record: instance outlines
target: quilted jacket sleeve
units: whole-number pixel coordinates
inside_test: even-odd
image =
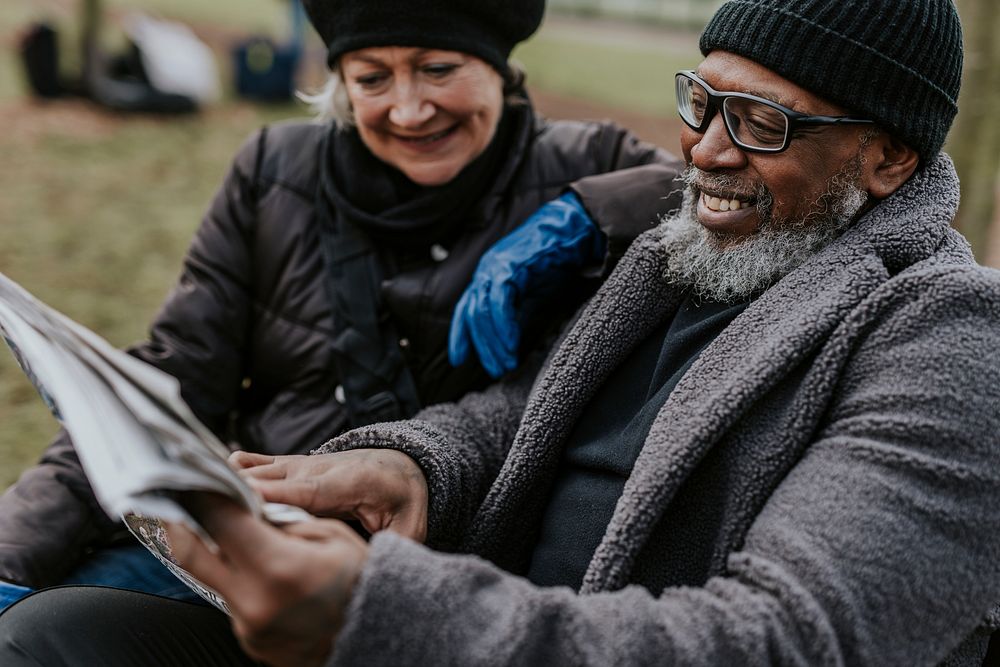
[[[809,450],[773,494],[749,530],[743,549],[730,555],[728,571],[696,588],[668,588],[657,597],[637,586],[580,596],[566,588],[539,588],[475,557],[440,554],[388,533],[377,534],[330,665],[369,664],[448,665],[935,665],[969,633],[1000,596],[1000,471],[996,465],[1000,428],[1000,285],[997,276],[945,269],[905,278],[900,298],[871,299],[856,312],[860,344],[846,355],[837,399]]]
[[[154,322],[149,340],[131,348],[128,352],[179,378],[183,395],[200,419],[218,433],[223,427],[241,381],[241,354],[250,306],[250,261],[248,241],[256,211],[251,181],[257,161],[258,135],[245,143],[214,199],[189,249],[180,278]],[[118,526],[101,512],[67,433],[61,432],[43,455],[39,463],[27,471],[0,499],[0,579],[35,587],[57,584],[77,563],[87,548],[107,539]]]
[[[130,353],[180,379],[182,395],[198,417],[216,433],[222,433],[229,413],[233,408],[243,375],[242,361],[252,309],[252,282],[254,275],[252,249],[257,195],[254,179],[263,145],[262,130],[245,143],[205,215],[185,258],[181,276],[152,324],[149,340],[131,348]]]
[[[656,226],[664,216],[678,209],[681,203],[683,186],[680,176],[683,166],[678,160],[668,160],[628,168],[617,171],[585,178],[571,184],[570,188],[580,199],[591,218],[608,238],[608,255],[604,271],[612,269],[631,243],[638,235]]]
[[[604,123],[599,139],[593,142],[592,149],[601,154],[597,162],[605,166],[603,172],[574,181],[569,187],[581,200],[594,222],[608,238],[608,253],[604,268],[606,274],[614,266],[634,239],[658,224],[662,216],[679,208],[683,189],[681,175],[684,169],[683,161],[662,148],[641,140],[630,132],[614,123]]]

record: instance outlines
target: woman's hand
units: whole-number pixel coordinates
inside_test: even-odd
[[[449,334],[449,361],[456,368],[467,361],[471,349],[475,350],[483,367],[491,377],[497,378],[517,368],[522,325],[535,317],[549,315],[550,300],[557,299],[564,285],[579,279],[580,268],[603,259],[606,251],[606,237],[592,221],[579,198],[574,193],[568,193],[541,207],[519,227],[500,240],[483,254],[471,281],[454,309]],[[527,306],[533,296],[536,302],[531,308]]]
[[[190,530],[178,525],[167,525],[167,531],[172,553],[179,564],[225,599],[231,611],[234,632],[247,654],[274,667],[309,667],[322,665],[328,657],[345,619],[344,614],[367,557],[368,546],[351,528],[336,520],[317,519],[276,528],[258,519],[229,499],[215,494],[191,493],[185,495],[185,505],[216,542],[220,551],[213,554]]]
[[[316,516],[358,521],[369,534],[388,529],[421,543],[427,536],[428,490],[424,474],[414,460],[401,452],[385,449],[363,449],[337,453],[308,456],[269,456],[234,451],[229,460],[267,501],[299,506]]]

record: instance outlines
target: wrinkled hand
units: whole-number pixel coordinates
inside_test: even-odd
[[[274,667],[310,667],[322,665],[328,657],[345,619],[344,614],[367,557],[368,546],[351,528],[336,520],[317,519],[276,528],[258,519],[229,499],[213,494],[185,494],[185,504],[218,545],[220,553],[214,554],[186,527],[168,524],[167,531],[172,553],[180,565],[220,594],[230,607],[234,632],[247,655]]]
[[[587,214],[580,200],[571,192],[541,207],[523,224],[492,246],[481,258],[471,281],[454,309],[449,337],[449,361],[454,366],[460,366],[467,360],[470,346],[474,347],[484,368],[491,377],[497,378],[517,367],[522,319],[527,315],[519,310],[524,297],[547,283],[565,280],[581,267],[604,257],[606,240]]]
[[[372,533],[388,529],[421,543],[427,536],[428,490],[424,474],[414,460],[401,452],[385,449],[361,449],[346,452],[308,456],[268,456],[235,451],[230,457],[230,462],[267,501],[299,506],[315,516],[358,521],[367,532]]]

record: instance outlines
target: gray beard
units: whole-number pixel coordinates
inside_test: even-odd
[[[662,242],[666,248],[667,280],[690,288],[701,299],[726,303],[745,301],[767,289],[840,236],[851,223],[867,201],[867,194],[857,186],[861,165],[860,154],[830,179],[826,192],[815,202],[806,216],[800,219],[774,219],[771,213],[773,198],[761,185],[754,189],[761,226],[750,238],[736,240],[707,230],[697,220],[696,205],[700,192],[694,183],[710,181],[723,189],[728,176],[713,176],[690,166],[684,176],[687,182],[681,210],[664,219]]]

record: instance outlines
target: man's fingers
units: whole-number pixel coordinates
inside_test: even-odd
[[[246,468],[239,470],[240,475],[245,479],[250,480],[284,480],[288,475],[288,466],[280,462],[275,463]]]
[[[356,520],[370,535],[386,528],[422,543],[426,537],[426,518],[415,508],[408,507],[391,509],[387,506],[375,507],[359,501],[354,495],[338,499],[327,496],[323,498],[322,504],[316,502],[317,485],[304,480],[293,482],[283,481],[279,482],[253,481],[252,484],[266,501],[294,505],[304,509],[317,516],[345,521]],[[299,522],[288,526],[303,525]]]
[[[314,478],[309,478],[291,481],[282,479],[270,479],[252,478],[247,480],[253,488],[268,502],[281,503],[302,508],[314,514],[328,514],[331,506],[336,511],[337,505],[333,497],[324,497],[322,509],[317,503],[318,481]]]
[[[213,554],[199,537],[183,525],[166,523],[165,527],[171,552],[177,563],[200,581],[226,598],[226,593],[234,584],[234,576],[222,554]]]
[[[386,516],[372,511],[365,511],[365,505],[355,496],[351,495],[340,498],[335,498],[328,495],[322,498],[321,503],[316,497],[318,485],[310,480],[294,481],[270,481],[250,480],[251,485],[266,501],[299,507],[318,517],[349,521],[354,520],[359,521],[364,529],[370,533],[386,528],[390,521]],[[401,528],[400,533],[408,535],[407,528]]]
[[[229,457],[228,461],[233,468],[240,470],[263,466],[273,463],[277,457],[237,450],[233,452]]]
[[[325,541],[333,539],[348,539],[354,541],[361,539],[356,532],[340,520],[330,519],[315,519],[283,525],[280,529],[286,534],[310,541]]]
[[[426,539],[426,522],[421,522],[414,516],[410,516],[402,517],[397,514],[385,529],[422,544]]]
[[[268,548],[274,544],[272,533],[277,531],[270,524],[254,517],[248,510],[227,497],[210,493],[185,493],[183,497],[185,505],[220,548],[225,560],[233,569],[246,569],[256,567],[258,563],[272,556]]]

